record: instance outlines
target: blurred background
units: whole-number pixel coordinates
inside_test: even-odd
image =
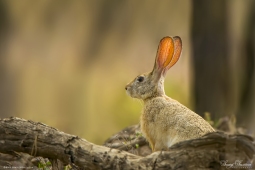
[[[180,36],[183,41],[183,51],[182,56],[178,63],[168,72],[165,83],[165,88],[167,95],[179,101],[202,116],[207,112],[210,113],[212,120],[217,121],[222,117],[235,115],[237,125],[247,128],[249,134],[254,134],[255,108],[255,1],[251,0],[240,1],[236,0],[196,0],[188,1],[184,0],[154,1],[121,1],[117,0],[107,1],[98,0],[88,1],[52,1],[48,0],[38,1],[29,0],[17,1],[0,0],[0,118],[15,116],[35,121],[39,121],[57,128],[62,131],[77,135],[97,144],[101,144],[110,136],[127,126],[138,123],[143,103],[126,95],[124,88],[127,83],[141,73],[151,71],[153,66],[158,44],[161,38],[165,36]]]

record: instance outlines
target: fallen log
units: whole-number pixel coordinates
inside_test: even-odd
[[[14,118],[0,119],[0,152],[2,157],[5,158],[13,153],[26,153],[34,157],[40,157],[47,158],[52,162],[60,161],[62,166],[69,165],[74,169],[132,169],[227,169],[231,166],[236,169],[255,168],[255,146],[252,138],[245,135],[229,135],[222,132],[218,132],[209,134],[197,139],[181,142],[173,146],[167,151],[162,151],[151,153],[147,151],[147,156],[142,156],[137,152],[132,152],[138,155],[129,153],[131,149],[138,150],[145,146],[149,149],[146,141],[142,136],[138,135],[136,130],[139,130],[139,126],[133,126],[133,130],[129,132],[131,136],[134,131],[136,137],[125,143],[118,138],[111,138],[104,144],[107,146],[101,146],[91,143],[86,140],[74,135],[67,134],[56,129],[39,122],[35,122],[13,117]],[[9,158],[5,161],[0,163],[12,166],[12,162]],[[119,144],[115,140],[116,140],[123,144]],[[128,127],[125,131],[129,130]]]

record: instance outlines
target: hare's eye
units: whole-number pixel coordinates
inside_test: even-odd
[[[139,76],[137,79],[138,82],[141,82],[145,79],[144,78],[143,76]]]

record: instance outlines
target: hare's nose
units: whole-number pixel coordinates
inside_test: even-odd
[[[128,90],[128,85],[126,85],[125,88],[125,90]]]

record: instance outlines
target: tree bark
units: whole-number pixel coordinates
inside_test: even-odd
[[[242,58],[244,64],[242,66],[243,72],[241,80],[242,84],[241,88],[240,89],[241,96],[239,100],[239,109],[237,112],[237,117],[239,126],[242,126],[250,129],[251,133],[255,134],[255,127],[253,122],[255,121],[255,108],[254,104],[255,96],[255,24],[254,20],[255,16],[255,1],[251,1],[248,17],[243,33],[244,37],[244,49]]]
[[[78,169],[142,169],[226,169],[227,167],[221,164],[221,161],[227,160],[229,161],[242,160],[242,163],[253,163],[252,167],[254,168],[255,152],[255,148],[252,137],[242,135],[228,135],[219,132],[209,134],[201,138],[182,142],[175,145],[170,148],[169,151],[163,151],[155,152],[145,157],[129,153],[124,151],[103,146],[96,145],[89,142],[76,136],[67,134],[44,124],[17,118],[10,118],[6,119],[0,119],[0,152],[5,154],[11,151],[27,153],[33,156],[39,156],[53,160],[59,160],[65,165],[69,164]],[[112,140],[109,138],[108,143]],[[139,144],[146,144],[147,142]]]
[[[7,71],[7,63],[6,61],[8,57],[7,56],[8,40],[10,33],[11,27],[8,8],[5,1],[0,1],[0,52],[0,117],[8,117],[12,115],[13,114],[16,102],[15,97],[15,92],[16,88],[15,87],[17,83],[16,83],[14,78],[12,74]]]
[[[229,115],[233,113],[232,100],[233,102],[233,91],[231,83],[232,81],[231,76],[229,55],[228,51],[229,45],[228,45],[227,22],[227,7],[226,0],[218,0],[214,1],[202,0],[192,0],[193,10],[191,36],[191,42],[193,50],[192,58],[194,74],[193,89],[195,100],[194,102],[195,106],[195,111],[202,116],[207,112],[211,113],[212,119],[217,120],[221,117]]]

